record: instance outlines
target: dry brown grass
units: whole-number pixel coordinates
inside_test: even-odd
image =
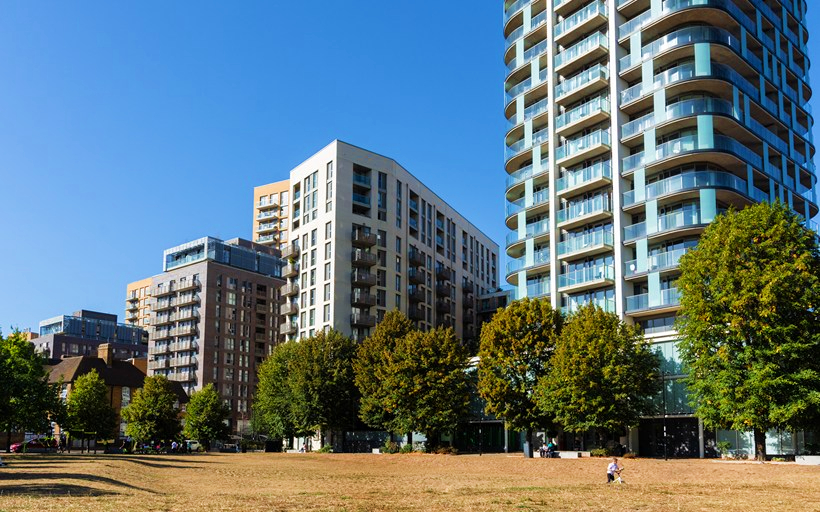
[[[550,510],[569,511],[657,510],[670,511],[797,511],[820,510],[820,468],[784,464],[730,463],[695,460],[623,460],[625,486],[606,486],[605,477],[606,459],[559,460],[525,459],[520,455],[448,456],[427,455],[309,454],[217,454],[181,456],[76,455],[4,456],[10,467],[0,468],[0,511],[227,511],[319,510],[338,511]]]

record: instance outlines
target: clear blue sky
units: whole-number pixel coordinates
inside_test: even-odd
[[[163,249],[204,235],[251,238],[252,187],[285,178],[287,171],[336,137],[396,159],[501,245],[507,230],[503,224],[503,50],[501,1],[453,2],[411,1],[215,2],[39,2],[10,0],[4,3],[0,28],[0,325],[5,333],[12,326],[36,328],[39,320],[85,308],[124,315],[125,283],[160,273]],[[820,63],[820,8],[811,13],[811,58]],[[816,66],[812,73],[814,85],[820,83]]]

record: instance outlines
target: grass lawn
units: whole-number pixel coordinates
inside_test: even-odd
[[[252,454],[229,454],[132,456],[126,455],[1,455],[9,467],[0,468],[0,511],[219,511],[228,510],[251,511],[295,510],[350,511],[540,510],[583,511],[641,510],[686,511],[816,511],[820,510],[820,468],[783,463],[725,462],[709,460],[623,460],[625,486],[606,486],[606,459],[524,459],[520,454],[475,456],[335,454]]]

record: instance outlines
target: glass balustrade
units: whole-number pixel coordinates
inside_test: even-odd
[[[546,22],[547,18],[547,10],[545,10],[533,17],[530,22],[530,30],[526,33],[529,33],[536,29]],[[514,30],[506,39],[508,46],[524,35],[524,25]]]
[[[505,94],[506,101],[508,103],[515,97],[524,92],[529,91],[533,87],[544,83],[548,76],[548,70],[546,69],[539,72],[539,83],[534,85],[533,85],[531,76],[508,90]]]
[[[649,184],[645,188],[644,200],[650,200],[668,194],[689,190],[696,190],[702,188],[716,187],[729,188],[748,195],[748,189],[746,181],[730,173],[718,171],[698,171],[684,173]],[[623,193],[623,200],[624,206],[628,206],[636,203],[634,190]]]
[[[506,187],[509,188],[526,180],[532,177],[539,176],[548,172],[549,166],[549,160],[545,158],[541,162],[541,169],[537,172],[533,173],[533,166],[529,165],[516,171],[508,176],[506,182]]]
[[[760,156],[743,144],[729,137],[721,135],[714,135],[712,144],[701,144],[697,136],[686,136],[658,145],[651,159],[647,161],[645,152],[641,152],[622,159],[622,172],[629,172],[649,164],[682,154],[697,151],[713,150],[719,152],[727,152],[735,155],[758,169],[763,169],[763,161]]]
[[[561,308],[561,312],[566,316],[573,314],[579,310],[583,306],[591,303],[596,305],[605,311],[613,313],[616,312],[616,304],[614,298],[606,298],[583,300],[574,300],[571,296],[570,300],[570,304]]]
[[[532,2],[535,0],[516,0],[507,6],[504,11],[504,23],[506,24],[508,20],[520,10],[527,4]]]
[[[679,249],[675,250],[653,254],[648,256],[646,269],[640,272],[654,272],[671,269],[675,268],[679,266],[680,259],[687,251],[687,249]],[[638,274],[638,260],[625,261],[625,277],[631,277]]]
[[[574,156],[585,149],[599,145],[610,145],[610,134],[608,129],[606,130],[598,130],[581,137],[574,139],[568,139],[563,145],[558,147],[555,152],[556,159],[560,160],[567,157]]]
[[[549,139],[549,130],[545,128],[532,135],[532,139],[530,144],[528,144],[526,138],[516,142],[505,149],[505,160],[508,160],[523,151],[541,143]]]
[[[508,234],[506,238],[506,242],[507,246],[526,239],[535,237],[549,233],[549,219],[542,219],[542,220],[532,223],[526,225],[524,235],[519,235],[518,231],[514,231]]]
[[[602,78],[609,79],[609,72],[608,68],[597,63],[595,66],[582,72],[575,76],[556,85],[555,90],[556,98],[560,98],[565,95],[582,87],[589,83]]]
[[[506,268],[507,268],[507,275],[526,269],[532,268],[547,264],[550,262],[550,253],[548,248],[537,250],[533,253],[533,262],[530,266],[526,264],[527,258],[523,257],[508,261]]]
[[[531,298],[542,297],[550,295],[549,275],[547,279],[535,283],[527,284],[526,288],[527,290],[527,297]]]
[[[556,68],[560,67],[595,49],[599,47],[608,48],[608,43],[606,37],[600,32],[596,32],[571,47],[561,52],[556,55],[554,64]]]
[[[648,293],[626,297],[626,312],[633,312],[658,307],[666,307],[680,305],[680,292],[675,288],[670,288],[668,289],[661,290],[659,303],[654,305],[650,305],[649,297]]]
[[[526,204],[525,198],[521,198],[515,201],[508,202],[506,209],[506,216],[508,217],[516,214],[526,208],[530,208],[548,203],[549,199],[549,188],[534,191],[532,203],[529,205]]]
[[[571,253],[598,246],[609,245],[614,245],[614,239],[612,231],[596,231],[594,232],[573,236],[567,240],[558,243],[557,247],[558,255],[562,255]]]
[[[556,25],[554,29],[554,35],[556,38],[580,25],[590,19],[598,15],[607,16],[606,7],[603,1],[597,0],[569,16]]]
[[[538,43],[525,51],[521,57],[512,59],[507,65],[508,70],[513,70],[518,68],[532,60],[538,56],[546,52],[548,48],[548,40],[545,40]]]
[[[558,210],[556,220],[558,224],[581,217],[592,214],[611,211],[611,207],[610,200],[608,195],[599,195],[583,201],[572,203],[566,208]]]
[[[615,279],[615,273],[614,266],[604,265],[575,270],[558,276],[558,287],[563,288],[581,285],[588,283]]]
[[[556,191],[560,191],[577,187],[601,178],[605,178],[612,179],[611,165],[609,161],[599,162],[591,166],[579,170],[566,172],[564,176],[556,180]]]
[[[609,98],[604,96],[599,96],[590,101],[568,111],[556,117],[555,122],[556,130],[599,112],[610,113],[610,105]]]

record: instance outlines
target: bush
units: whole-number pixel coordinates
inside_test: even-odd
[[[716,447],[721,456],[726,456],[731,448],[732,444],[728,441],[721,441],[716,444]]]
[[[605,457],[609,456],[608,450],[605,448],[595,448],[590,450],[590,456],[593,457]]]
[[[442,446],[436,448],[434,453],[444,455],[457,455],[459,451],[455,448],[451,446]]]
[[[381,452],[389,454],[395,454],[399,452],[399,444],[393,441],[387,440],[381,448]]]
[[[633,452],[627,452],[622,455],[622,458],[627,459],[632,459],[636,458],[636,454]]]
[[[327,444],[323,446],[316,452],[321,453],[333,453],[332,445],[328,444]]]
[[[408,443],[404,445],[400,448],[400,453],[405,454],[409,453],[413,453],[414,450],[412,444]]]

